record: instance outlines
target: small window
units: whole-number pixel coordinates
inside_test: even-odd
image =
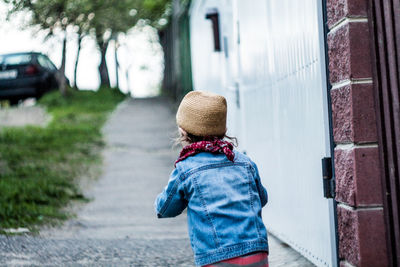
[[[219,15],[217,10],[216,9],[212,9],[207,13],[205,18],[208,19],[210,19],[212,23],[213,36],[214,40],[214,51],[221,51],[220,35],[219,26]]]

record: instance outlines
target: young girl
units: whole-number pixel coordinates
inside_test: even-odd
[[[167,185],[163,192],[158,195],[155,202],[156,213],[159,218],[172,217],[179,215],[187,207],[188,226],[191,244],[194,254],[196,266],[268,266],[268,249],[267,232],[261,217],[261,209],[267,202],[267,192],[261,183],[256,165],[247,156],[233,149],[232,143],[225,141],[227,104],[224,97],[209,92],[195,91],[189,93],[183,98],[176,115],[181,141],[184,146],[176,163]]]

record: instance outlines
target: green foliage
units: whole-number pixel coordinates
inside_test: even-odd
[[[108,42],[109,38],[115,37],[120,33],[125,33],[140,21],[146,24],[149,24],[153,26],[157,26],[160,19],[168,15],[171,0],[100,0],[98,1],[91,1],[89,9],[95,14],[94,18],[91,24],[93,32],[95,32],[95,35],[97,42],[101,48],[100,44]]]
[[[87,0],[35,0],[37,1],[29,0],[3,0],[3,1],[12,5],[12,8],[9,12],[9,16],[16,12],[23,11],[29,11],[31,17],[30,18],[29,24],[40,26],[40,28],[47,31],[49,35],[52,35],[56,29],[65,30],[68,25],[76,25],[80,26],[82,21],[84,21],[85,17],[89,12],[87,8],[89,1]]]
[[[121,32],[125,32],[132,27],[137,23],[139,17],[135,8],[137,8],[137,0],[99,0],[91,3],[92,7],[92,11],[94,12],[95,16],[93,20],[93,29],[96,35],[96,40],[99,42],[104,41],[108,41],[106,36],[104,36],[107,31],[109,32],[108,39],[113,35]]]
[[[12,5],[9,15],[21,11],[29,11],[31,15],[30,25],[39,25],[43,30],[47,30],[51,35],[57,28],[65,30],[68,25],[77,26],[79,33],[94,33],[96,40],[105,42],[109,40],[104,40],[104,36],[106,32],[110,33],[109,36],[113,36],[119,33],[124,33],[134,26],[140,20],[152,25],[157,25],[158,20],[168,14],[171,0],[2,0]]]
[[[163,27],[163,25],[160,25],[159,22],[160,19],[168,19],[169,16],[172,8],[171,6],[172,2],[171,0],[146,0],[142,1],[142,10],[143,14],[142,17],[146,18],[148,23],[154,27],[159,28]]]
[[[95,92],[72,91],[65,99],[58,91],[45,95],[39,103],[45,106],[53,117],[52,122],[45,128],[28,126],[21,128],[12,127],[0,129],[0,228],[21,227],[28,227],[68,217],[61,209],[72,199],[85,199],[77,186],[77,178],[87,173],[93,164],[101,162],[100,150],[103,145],[102,137],[100,129],[106,119],[107,115],[124,97],[119,91],[106,88]]]

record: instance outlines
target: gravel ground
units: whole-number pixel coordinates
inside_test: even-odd
[[[16,107],[0,108],[0,127],[5,126],[20,126],[31,125],[46,126],[49,121],[50,123],[51,117],[45,110],[45,109],[39,106],[34,106],[35,102],[34,100],[27,100]]]
[[[0,237],[1,256],[0,264],[7,266],[193,266],[193,262],[191,249],[187,239],[167,239],[155,240],[133,239],[83,239],[79,240],[73,239],[53,239],[33,237],[16,237],[8,238],[4,237]]]
[[[75,207],[77,216],[56,228],[43,229],[38,236],[27,235],[21,236],[0,236],[0,266],[193,266],[193,256],[188,237],[185,214],[172,219],[157,219],[153,207],[154,198],[165,186],[177,155],[178,151],[171,149],[172,139],[176,131],[175,117],[166,101],[160,98],[137,100],[130,99],[121,104],[109,119],[104,129],[107,146],[104,153],[103,173],[98,181],[88,186],[84,194],[93,200],[87,204]],[[314,266],[297,252],[270,236],[270,267]]]

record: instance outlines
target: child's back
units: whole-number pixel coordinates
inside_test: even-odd
[[[261,218],[261,208],[267,203],[267,195],[260,182],[256,166],[244,155],[236,151],[234,162],[229,161],[223,154],[200,153],[183,161],[178,163],[170,181],[172,188],[157,198],[157,207],[159,207],[159,217],[171,217],[180,214],[187,205],[187,211],[189,231],[197,265],[204,265],[257,251],[268,251],[267,234]]]
[[[233,151],[231,144],[218,138],[206,137],[203,141],[195,142],[184,148],[173,172],[166,188],[156,199],[156,210],[159,218],[177,216],[187,207],[188,224],[191,243],[194,252],[196,265],[205,265],[257,252],[268,251],[267,233],[261,218],[261,209],[267,202],[267,193],[261,183],[256,165],[245,155],[237,151]]]

